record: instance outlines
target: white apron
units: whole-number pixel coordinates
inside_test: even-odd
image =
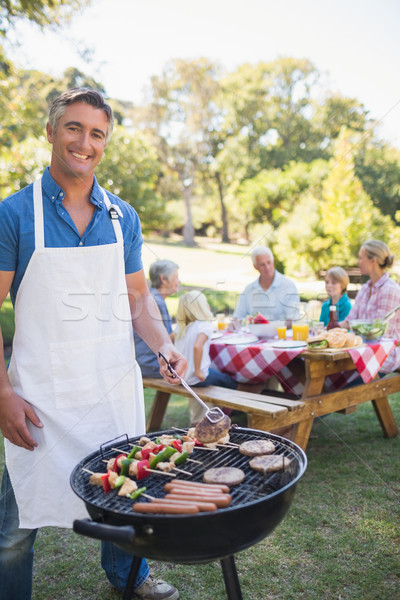
[[[44,526],[72,527],[73,519],[88,517],[84,503],[72,491],[69,481],[71,472],[77,463],[104,443],[121,434],[140,435],[145,431],[143,392],[140,370],[135,359],[133,336],[124,267],[123,238],[118,218],[112,219],[117,241],[113,244],[86,247],[46,248],[44,244],[43,206],[41,179],[34,186],[35,248],[18,291],[15,306],[15,332],[9,375],[13,390],[33,406],[44,427],[40,430],[28,422],[29,431],[38,444],[32,453],[5,440],[6,461],[19,510],[20,527],[29,529]],[[110,202],[104,190],[104,201],[109,209]]]

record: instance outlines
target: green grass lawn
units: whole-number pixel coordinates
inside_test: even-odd
[[[400,438],[384,439],[371,404],[362,404],[355,413],[347,415],[333,414],[315,423],[307,451],[309,463],[305,474],[297,487],[295,498],[287,516],[268,538],[238,555],[236,559],[244,600],[393,600],[400,597],[400,523],[399,496]],[[99,563],[99,542],[81,537],[68,530],[44,528],[39,533],[35,547],[34,600],[113,600],[122,596],[109,587]],[[182,600],[226,600],[220,563],[190,566],[151,562],[153,571],[179,588]],[[189,415],[186,399],[172,396],[162,427],[187,426]],[[400,394],[390,398],[396,421],[400,423]],[[148,412],[154,392],[146,389],[146,408]]]
[[[238,555],[236,559],[244,600],[394,600],[400,597],[400,481],[400,438],[384,439],[371,404],[362,404],[355,413],[347,415],[333,414],[315,423],[307,451],[309,463],[307,471],[298,485],[294,501],[287,516],[268,538]],[[99,542],[81,537],[69,530],[45,528],[39,532],[35,548],[34,591],[33,600],[114,600],[122,597],[108,584],[99,562]],[[233,277],[240,268],[248,275],[250,259],[223,247],[217,257],[224,255],[229,262],[217,264],[215,252],[211,262],[200,249],[187,249],[159,244],[155,250],[147,245],[148,263],[157,258],[170,258],[181,265],[181,280],[188,284],[209,286],[210,265]],[[173,583],[181,592],[181,600],[226,600],[220,564],[215,562],[207,565],[184,566],[161,563],[151,563],[155,574]],[[188,401],[173,395],[164,420],[163,428],[187,426],[189,420]],[[3,306],[0,317],[5,338],[12,337],[13,315],[11,304],[7,301]],[[390,399],[396,421],[400,424],[400,393]],[[148,413],[154,391],[145,390],[146,409]],[[218,295],[218,301],[226,302],[230,292],[227,285],[228,292]],[[0,455],[0,472],[3,468],[3,451]],[[188,530],[189,541],[196,543]],[[201,278],[195,277],[202,270]]]

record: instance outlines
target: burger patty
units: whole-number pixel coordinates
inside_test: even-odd
[[[250,460],[249,463],[250,467],[255,470],[264,473],[269,472],[273,472],[283,470],[288,467],[291,461],[286,457],[282,455],[260,455],[262,456],[257,456]]]
[[[210,443],[215,442],[224,437],[229,431],[231,425],[231,421],[229,417],[225,414],[220,420],[215,423],[211,422],[206,416],[200,421],[196,424],[195,429],[195,436],[199,442],[204,443]]]
[[[255,456],[272,454],[275,450],[275,446],[273,442],[269,440],[249,440],[242,443],[239,448],[239,452],[247,456]]]
[[[242,482],[245,477],[245,473],[241,469],[234,467],[219,467],[215,468],[212,468],[205,471],[203,476],[203,480],[205,483],[224,484],[229,486],[236,485]]]

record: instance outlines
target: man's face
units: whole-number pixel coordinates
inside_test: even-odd
[[[169,278],[164,280],[163,282],[165,287],[168,294],[169,295],[175,294],[178,291],[180,283],[178,272],[177,270],[170,274]]]
[[[103,110],[95,108],[82,102],[77,102],[68,106],[59,121],[55,134],[51,126],[47,123],[47,134],[48,140],[53,146],[50,171],[53,177],[62,176],[71,176],[84,179],[88,177],[92,178],[96,167],[102,157],[106,143],[107,124],[107,118]]]
[[[254,263],[254,268],[259,272],[261,277],[267,279],[271,279],[274,275],[274,258],[267,254],[262,255],[255,256]]]

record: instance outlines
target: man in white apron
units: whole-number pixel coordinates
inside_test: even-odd
[[[46,135],[53,147],[50,167],[37,182],[0,203],[0,304],[10,291],[15,310],[16,328],[8,374],[2,359],[0,369],[0,427],[5,439],[6,465],[0,498],[0,599],[30,600],[32,591],[33,545],[38,527],[45,526],[71,527],[74,519],[87,516],[84,504],[72,491],[69,484],[70,472],[79,461],[106,441],[126,433],[131,437],[145,432],[143,391],[140,371],[135,359],[132,324],[154,352],[161,351],[182,375],[186,366],[184,359],[174,348],[160,318],[154,319],[154,301],[148,291],[141,263],[142,238],[138,216],[131,206],[99,187],[94,172],[112,131],[112,111],[96,91],[76,88],[65,93],[55,101],[50,112]],[[120,591],[125,587],[133,556],[105,542],[102,548],[102,565],[111,583]],[[174,587],[150,577],[147,563],[143,559],[134,591],[143,600],[176,600],[180,595]],[[174,383],[162,364],[162,376]]]

